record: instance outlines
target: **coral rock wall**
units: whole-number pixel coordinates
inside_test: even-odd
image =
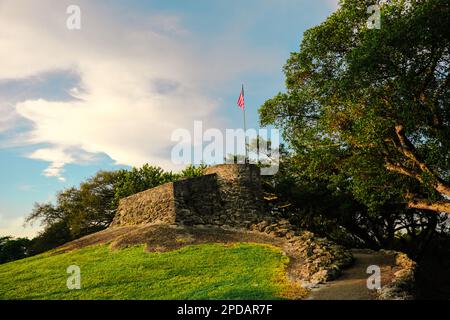
[[[130,225],[161,223],[171,224],[176,223],[181,223],[189,225],[223,225],[246,228],[264,218],[264,214],[262,206],[262,196],[259,167],[253,165],[226,164],[207,168],[204,176],[168,183],[121,200],[115,217],[111,227]]]

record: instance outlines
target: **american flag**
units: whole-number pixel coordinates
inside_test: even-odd
[[[238,99],[237,104],[239,108],[244,109],[245,107],[244,92],[244,88],[242,85],[242,89],[240,95]]]

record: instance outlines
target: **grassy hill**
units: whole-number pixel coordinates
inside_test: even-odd
[[[298,298],[306,292],[296,284],[287,279],[285,270],[289,260],[279,249],[269,245],[245,243],[239,243],[231,245],[207,244],[188,246],[178,250],[164,253],[145,253],[143,244],[112,252],[107,244],[88,247],[60,254],[50,252],[22,260],[0,265],[0,299],[273,299]],[[69,265],[78,265],[81,270],[81,290],[68,290],[66,283],[69,274],[65,271]]]

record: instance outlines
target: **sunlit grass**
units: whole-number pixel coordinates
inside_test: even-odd
[[[229,246],[214,244],[191,246],[176,251],[164,253],[145,253],[142,245],[112,252],[107,245],[92,247],[57,255],[45,254],[22,260],[0,265],[0,299],[276,299],[297,297],[304,294],[303,290],[286,278],[285,271],[288,260],[279,249],[266,245],[242,243]],[[69,265],[78,265],[81,270],[81,290],[68,290],[66,282],[69,275],[66,271]]]

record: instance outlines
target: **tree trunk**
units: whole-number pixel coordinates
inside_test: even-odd
[[[409,208],[424,210],[428,210],[440,213],[445,213],[450,214],[450,201],[440,201],[432,202],[425,200],[412,200],[407,203]]]
[[[432,187],[445,198],[450,199],[450,186],[419,157],[413,144],[408,139],[404,131],[404,126],[400,124],[395,126],[395,131],[398,139],[399,145],[394,142],[399,152],[408,159],[412,161],[415,165],[414,169],[405,167],[401,164],[393,163],[386,159],[386,169],[392,172],[395,172],[415,179],[422,184],[424,183],[422,176],[423,173],[427,174],[433,178]],[[424,199],[416,199],[413,197],[409,196],[408,207],[421,210],[428,210],[440,213],[440,212],[450,214],[450,200],[436,201],[431,201]]]

